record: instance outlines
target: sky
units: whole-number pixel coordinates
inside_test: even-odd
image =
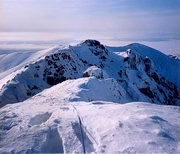
[[[180,0],[0,0],[0,43],[10,41],[22,41],[41,42],[43,41],[53,43],[64,44],[75,43],[90,38],[99,40],[107,45],[118,46],[125,45],[129,43],[138,42],[153,47],[162,51],[162,52],[169,53],[173,52],[180,53]]]

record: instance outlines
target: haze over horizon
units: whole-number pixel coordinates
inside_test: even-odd
[[[115,0],[111,1],[103,0],[88,0],[84,1],[80,0],[75,1],[71,0],[66,1],[60,0],[45,1],[39,0],[0,0],[0,49],[5,48],[9,42],[20,43],[38,43],[61,44],[65,45],[71,43],[78,43],[78,42],[89,38],[96,39],[107,45],[118,46],[125,45],[131,43],[138,42],[157,49],[167,54],[174,53],[178,54],[180,46],[180,1],[178,0],[170,1],[172,0],[157,0],[159,1],[151,0],[142,1],[134,0]]]

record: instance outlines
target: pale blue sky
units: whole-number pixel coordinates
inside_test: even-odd
[[[144,41],[148,42],[179,41],[180,39],[180,0],[0,0],[0,32],[51,32],[62,34],[66,33],[67,35],[64,39],[83,39],[92,37],[96,39],[105,39],[111,42],[116,41],[117,43],[122,41],[131,42],[140,42]],[[54,39],[58,38],[57,34]],[[63,39],[62,37],[58,39]]]

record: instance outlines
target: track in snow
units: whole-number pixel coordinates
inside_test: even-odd
[[[78,118],[78,122],[80,122],[75,124],[77,129],[78,126],[79,128],[81,139],[81,141],[83,146],[83,150],[84,154],[87,152],[87,153],[94,152],[95,150],[95,149],[92,142],[89,138],[87,134],[84,132],[86,131],[94,141],[97,145],[97,142],[96,141],[91,134],[86,130],[88,129],[82,129],[85,128],[82,123],[82,121],[78,112],[76,108],[73,106],[74,109]],[[77,136],[79,135],[77,134],[79,133],[75,132]],[[75,128],[74,125],[73,127]]]

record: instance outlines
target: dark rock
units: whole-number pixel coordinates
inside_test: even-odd
[[[156,82],[159,84],[160,84],[160,80],[159,77],[156,72],[153,72],[151,75],[151,76],[154,80]]]
[[[48,76],[47,79],[47,83],[52,86],[53,84],[54,86],[54,77],[50,76]]]
[[[79,59],[85,64],[87,64],[87,61],[82,59]]]
[[[58,74],[56,73],[54,73],[54,77],[58,77]]]
[[[126,52],[128,55],[132,53],[132,50],[130,49],[129,48]]]
[[[152,66],[152,62],[147,56],[144,61],[145,66],[145,70],[147,73],[148,75],[150,73]]]
[[[32,96],[32,93],[29,91],[26,92],[27,96]]]
[[[55,54],[51,56],[52,60],[57,61],[59,60],[58,54]]]
[[[160,90],[158,91],[164,95],[165,98],[166,95],[163,89],[161,88],[159,87],[161,86],[157,86],[157,89]]]
[[[103,46],[101,43],[100,48],[104,50],[105,50],[104,44]]]
[[[38,87],[34,85],[31,89],[31,90],[36,89],[38,89]]]
[[[66,59],[71,60],[70,54],[69,56],[67,53],[61,53],[61,57],[62,57],[64,61]]]
[[[58,68],[58,66],[55,62],[54,64],[54,68]]]
[[[59,82],[60,80],[59,84],[60,83],[66,80],[66,77],[63,76],[59,78]]]
[[[83,72],[83,77],[89,77],[91,76],[87,73],[89,72],[85,72],[84,74]]]
[[[48,58],[49,60],[49,56],[45,56],[46,61]]]
[[[139,75],[138,74],[138,78],[142,79],[143,78]]]
[[[100,54],[99,51],[95,50],[91,50],[92,53],[97,56]]]
[[[34,77],[37,78],[40,76],[36,73],[35,75],[34,73]]]
[[[121,69],[118,73],[121,78],[123,74],[123,71]]]
[[[54,64],[53,63],[53,61],[49,60],[48,61],[48,65]]]
[[[103,68],[104,66],[105,65],[101,63],[100,66],[100,68]]]
[[[28,68],[28,65],[27,65],[25,66],[24,67],[24,68]]]
[[[77,70],[76,67],[71,68],[75,71]]]
[[[167,85],[165,77],[161,77],[160,79],[160,83],[163,87],[167,88]]]
[[[174,59],[179,59],[177,56],[173,55],[169,54],[171,55],[167,55],[170,57]]]
[[[86,40],[82,43],[85,43],[89,46],[96,46],[100,47],[100,42],[96,40],[93,40],[90,39]]]
[[[35,67],[38,71],[40,68],[39,64],[38,66],[35,66]]]
[[[125,62],[129,60],[129,57],[125,57],[124,59],[124,63]]]
[[[104,62],[107,58],[105,56],[101,56],[100,59],[102,59]]]
[[[149,87],[145,88],[139,88],[140,92],[149,97],[150,98],[154,98],[153,94]]]

